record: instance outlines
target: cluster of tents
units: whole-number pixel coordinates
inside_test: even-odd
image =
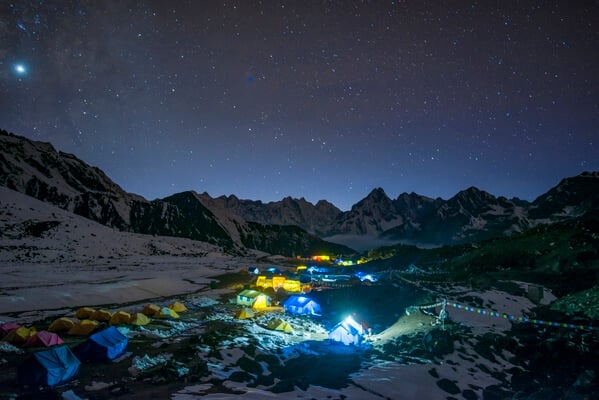
[[[356,321],[354,317],[350,316],[334,326],[329,332],[329,340],[347,345],[359,345],[362,341],[366,332],[363,324]],[[238,319],[247,319],[255,317],[255,311],[261,311],[267,309],[270,305],[270,297],[263,293],[256,290],[246,289],[238,294],[236,303],[243,306],[236,315]],[[309,296],[301,294],[289,296],[283,303],[283,310],[293,315],[316,316],[321,316],[322,309],[319,303]],[[268,323],[266,328],[288,333],[292,333],[293,329],[287,322],[280,318],[273,318]]]
[[[160,307],[154,304],[149,304],[144,307],[141,312],[131,313],[123,311],[117,311],[113,313],[104,309],[95,309],[88,307],[79,308],[74,315],[78,320],[67,317],[60,317],[54,320],[46,330],[37,331],[35,327],[27,327],[11,322],[0,324],[0,340],[5,341],[13,345],[23,347],[47,347],[48,349],[34,353],[18,370],[18,383],[25,385],[31,385],[54,386],[68,381],[78,374],[80,362],[113,360],[125,352],[127,344],[127,337],[120,332],[114,325],[129,324],[140,326],[150,324],[150,318],[179,318],[179,313],[186,311],[186,306],[179,302],[175,302],[166,307]],[[77,345],[71,350],[64,342],[59,333],[76,336],[89,336],[85,341]],[[98,331],[102,326],[107,328]]]
[[[142,326],[150,323],[150,317],[157,318],[171,318],[176,319],[180,318],[179,313],[186,311],[186,306],[179,302],[175,302],[166,307],[160,307],[154,304],[147,304],[141,312],[131,313],[120,310],[113,313],[104,309],[94,309],[90,307],[80,307],[75,314],[76,319],[62,316],[56,319],[50,324],[47,330],[37,331],[35,327],[26,327],[16,323],[5,323],[0,325],[0,339],[17,346],[28,347],[47,347],[63,343],[63,341],[58,334],[66,334],[72,336],[87,336],[101,327],[103,323],[110,325],[128,324]]]
[[[0,326],[0,339],[14,345],[24,347],[47,347],[55,345],[62,344],[63,340],[55,333],[43,330],[44,331],[37,331],[35,327],[26,327],[16,323],[5,323]]]
[[[77,376],[81,363],[89,361],[94,362],[99,362],[112,360],[122,355],[127,350],[128,338],[115,327],[111,326],[105,329],[93,334],[83,342],[70,349],[56,333],[41,331],[30,337],[24,346],[31,341],[36,341],[35,345],[49,347],[47,349],[33,353],[22,365],[18,367],[17,382],[22,385],[37,386],[55,386],[69,381]],[[11,323],[0,324],[0,330],[5,331],[10,328]],[[19,328],[10,331],[4,338],[14,332]]]
[[[171,318],[176,319],[180,318],[179,313],[186,311],[187,309],[185,305],[179,302],[175,302],[166,307],[161,307],[154,304],[149,304],[143,307],[141,312],[128,313],[127,311],[119,310],[113,313],[104,309],[94,309],[90,307],[83,307],[76,310],[75,317],[80,320],[76,322],[67,317],[61,317],[53,321],[49,326],[48,331],[58,333],[63,332],[72,335],[86,336],[97,330],[101,323],[106,323],[110,325],[130,324],[140,326],[146,325],[150,323],[150,317],[157,318]]]
[[[244,306],[238,312],[236,317],[241,320],[253,318],[256,312],[267,310],[271,304],[271,298],[267,295],[256,290],[246,289],[238,294],[236,300],[236,304]],[[304,295],[292,295],[283,303],[283,310],[295,315],[320,315],[321,309],[320,305],[313,299]],[[289,323],[280,318],[273,318],[267,323],[266,328],[287,333],[292,333],[293,329]]]
[[[290,295],[283,304],[283,310],[295,315],[320,315],[321,311],[320,305],[313,299],[308,296],[307,295]],[[238,294],[236,300],[236,304],[243,306],[246,311],[246,315],[248,310],[260,311],[268,309],[271,305],[271,298],[266,294],[256,290],[250,289],[246,289]],[[244,317],[239,319],[249,318],[244,314],[241,315]]]

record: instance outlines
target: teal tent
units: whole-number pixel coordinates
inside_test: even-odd
[[[29,358],[18,369],[18,375],[17,379],[19,384],[33,386],[55,386],[66,382],[77,376],[80,366],[80,362],[71,351],[68,346],[64,345],[35,353]]]

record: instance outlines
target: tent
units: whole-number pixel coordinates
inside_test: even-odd
[[[9,333],[13,330],[15,330],[21,327],[21,325],[20,324],[7,322],[7,323],[0,324],[0,339]]]
[[[110,319],[109,323],[111,324],[109,325],[125,324],[130,322],[131,318],[131,314],[121,310],[114,313]]]
[[[67,382],[76,376],[79,370],[80,362],[71,351],[68,346],[65,345],[34,353],[23,365],[19,366],[17,380],[20,385],[41,386],[55,386]]]
[[[187,307],[183,304],[179,302],[175,302],[171,304],[170,303],[169,308],[178,313],[187,311]]]
[[[244,307],[237,313],[237,319],[241,319],[240,320],[252,318],[256,315],[255,314],[251,309]]]
[[[40,331],[32,336],[31,335],[22,347],[49,347],[62,344],[65,342],[56,334],[48,331]]]
[[[149,324],[150,320],[147,316],[142,313],[136,313],[132,315],[131,316],[130,323],[134,325],[136,325],[140,326]]]
[[[99,309],[101,310],[96,310],[89,318],[93,320],[103,322],[107,322],[111,320],[112,314],[110,311],[103,309]]]
[[[52,322],[49,327],[47,331],[54,332],[68,332],[75,325],[74,321],[68,318],[64,317],[60,317]]]
[[[96,310],[92,308],[88,307],[81,307],[83,308],[79,308],[76,312],[76,318],[77,318],[81,320],[85,319],[89,319]]]
[[[169,318],[178,319],[179,317],[178,313],[170,308],[164,307],[157,312],[154,316],[158,318]]]
[[[285,301],[283,305],[285,310],[286,311],[292,314],[303,315],[320,315],[321,311],[321,306],[315,301],[309,297],[301,295],[292,295]]]
[[[358,346],[361,342],[363,333],[364,333],[362,325],[355,321],[352,316],[348,316],[348,317],[333,327],[329,333],[329,339],[338,342],[348,345],[353,344]]]
[[[263,293],[255,290],[250,289],[246,289],[239,293],[235,302],[239,305],[251,306],[254,309],[259,309],[268,307],[271,303],[270,297]]]
[[[104,361],[114,359],[121,355],[125,352],[128,342],[128,338],[116,328],[112,326],[104,330],[91,335],[86,341],[75,347],[74,352],[81,361]]]
[[[283,320],[278,318],[274,318],[269,321],[267,325],[267,329],[275,330],[287,333],[293,333],[293,329],[290,325],[290,324]]]
[[[143,308],[142,313],[147,316],[152,316],[156,314],[156,313],[160,311],[160,307],[154,304],[148,304]]]
[[[86,336],[95,331],[100,324],[96,321],[86,319],[81,321],[72,327],[68,332],[69,335],[75,335]]]
[[[8,342],[14,345],[21,345],[25,344],[28,339],[36,333],[36,329],[33,327],[29,328],[21,326],[21,327],[12,330],[5,336],[3,340]]]

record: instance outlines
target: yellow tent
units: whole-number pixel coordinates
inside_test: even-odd
[[[91,317],[91,316],[96,310],[92,308],[88,307],[81,307],[83,308],[79,308],[76,312],[76,318],[81,319],[87,319]]]
[[[130,322],[131,318],[131,314],[121,310],[122,311],[118,311],[113,314],[109,321],[110,325],[125,324]]]
[[[164,307],[157,312],[154,316],[158,318],[171,318],[178,319],[179,317],[178,313],[170,308]]]
[[[183,304],[179,302],[175,302],[171,304],[168,307],[178,313],[187,311],[187,307]]]
[[[105,322],[110,321],[112,314],[109,310],[101,309],[96,311],[88,318],[96,321]]]
[[[54,332],[66,332],[70,330],[75,324],[76,323],[72,320],[68,318],[64,317],[60,317],[52,322],[49,327],[47,331]]]
[[[254,310],[258,310],[263,309],[270,306],[270,297],[265,294],[262,293],[256,297],[252,307]]]
[[[243,307],[237,314],[237,319],[244,320],[242,319],[246,319],[253,318],[255,314],[251,309]]]
[[[140,326],[149,324],[150,320],[147,316],[142,313],[136,313],[132,315],[131,316],[130,323],[134,325],[138,325]]]
[[[282,276],[273,276],[272,279],[272,287],[275,289],[282,288],[286,280],[286,277]]]
[[[301,290],[301,282],[298,280],[291,280],[287,279],[283,284],[283,289],[287,291],[288,292],[300,292]]]
[[[148,304],[143,308],[142,313],[146,315],[147,316],[152,316],[156,314],[156,313],[160,311],[160,307],[154,304]]]
[[[244,306],[251,306],[254,310],[259,309],[263,309],[270,306],[270,297],[263,293],[256,290],[246,289],[241,292],[237,295],[236,304]]]
[[[287,333],[292,333],[293,331],[292,327],[287,322],[282,320],[278,318],[274,318],[269,321],[267,325],[267,329],[275,330]]]
[[[22,345],[32,336],[36,335],[36,329],[33,327],[29,328],[25,327],[20,327],[11,331],[5,336],[3,340],[8,342],[14,345]]]
[[[75,335],[86,336],[92,333],[99,326],[99,322],[92,320],[88,319],[84,319],[72,327],[68,332],[69,335]]]

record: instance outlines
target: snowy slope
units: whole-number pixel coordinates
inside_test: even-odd
[[[155,236],[121,232],[6,188],[0,188],[0,313],[135,301],[150,298],[193,292],[206,287],[210,281],[209,277],[228,271],[244,269],[250,264],[256,264],[256,258],[265,254],[256,252],[247,257],[233,257],[221,252],[218,247],[206,243],[183,238]]]
[[[207,243],[181,238],[145,235],[118,231],[49,204],[0,186],[0,229],[2,233],[0,240],[0,261],[5,262],[17,261],[46,263],[51,262],[74,262],[102,258],[117,258],[137,256],[170,255],[175,256],[202,256],[219,250],[216,246]]]

